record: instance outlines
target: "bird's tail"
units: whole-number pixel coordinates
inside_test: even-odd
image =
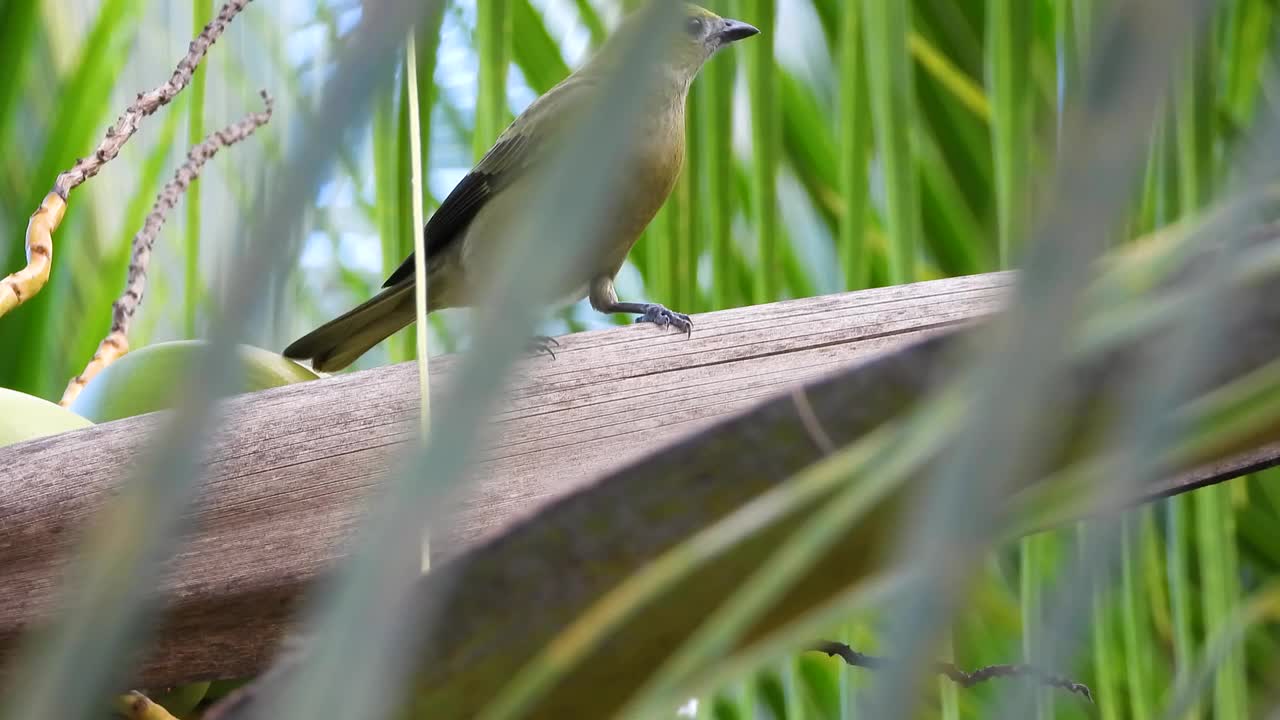
[[[403,282],[383,290],[367,301],[316,329],[294,342],[283,351],[284,356],[298,360],[311,360],[312,369],[323,372],[333,372],[346,367],[374,346],[414,321],[413,282]]]

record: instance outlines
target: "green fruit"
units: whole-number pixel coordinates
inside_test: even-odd
[[[0,387],[0,447],[25,441],[91,426],[92,422],[69,410],[37,397]]]
[[[216,701],[225,697],[236,690],[248,684],[252,680],[248,679],[229,679],[225,680],[218,680],[212,681],[205,695],[204,700],[210,702]]]
[[[170,714],[179,718],[185,718],[196,708],[205,697],[210,686],[210,682],[205,681],[190,684],[169,689],[163,692],[148,695],[150,699],[161,706]]]
[[[90,381],[70,407],[73,411],[95,422],[103,422],[172,408],[183,391],[179,384],[184,382],[206,348],[203,341],[177,341],[151,345],[129,353],[110,365]],[[248,392],[281,386],[318,378],[316,374],[304,367],[275,353],[259,348],[241,345],[237,354],[242,370],[239,392]]]

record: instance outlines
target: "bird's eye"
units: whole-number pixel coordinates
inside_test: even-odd
[[[686,23],[686,31],[690,36],[699,37],[702,33],[704,23],[701,18],[694,17],[688,19]]]

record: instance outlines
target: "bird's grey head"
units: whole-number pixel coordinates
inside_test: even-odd
[[[701,7],[686,2],[679,37],[675,42],[669,60],[674,69],[688,73],[690,77],[696,74],[703,64],[721,49],[733,43],[759,34],[759,30],[753,26],[744,22],[722,17]]]
[[[720,50],[740,40],[759,34],[758,29],[744,22],[722,17],[702,7],[681,2],[682,13],[672,31],[669,43],[662,54],[662,74],[671,82],[665,83],[667,91],[672,88],[686,89],[706,62]],[[591,70],[603,73],[614,70],[639,32],[653,26],[643,20],[647,13],[640,12],[626,18],[597,57],[592,62]]]

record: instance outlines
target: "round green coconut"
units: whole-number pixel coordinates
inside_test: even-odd
[[[0,388],[0,447],[25,441],[91,426],[91,421],[69,410],[46,400],[9,389]]]
[[[150,345],[124,355],[91,380],[71,406],[71,410],[94,422],[103,422],[172,408],[182,392],[181,384],[207,347],[203,341],[176,341]],[[239,392],[251,392],[319,378],[314,372],[278,354],[256,347],[240,345],[237,354],[242,370]]]

